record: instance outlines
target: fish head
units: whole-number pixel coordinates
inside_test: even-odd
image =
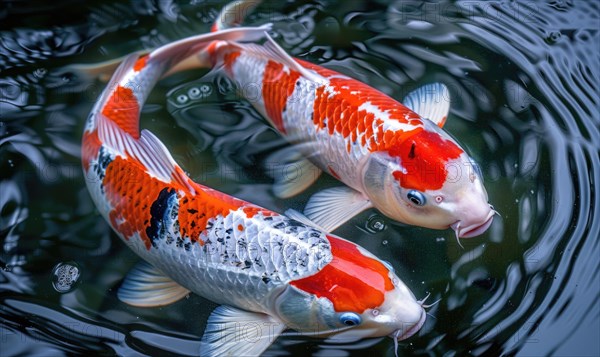
[[[397,339],[407,338],[417,332],[425,321],[425,313],[423,308],[406,285],[398,277],[389,266],[361,247],[337,237],[327,236],[331,244],[332,259],[315,274],[290,282],[282,293],[277,297],[275,309],[279,318],[289,327],[309,335],[324,336],[354,340],[369,337],[392,336]]]
[[[466,238],[482,234],[491,225],[495,211],[488,201],[488,196],[483,184],[482,172],[476,162],[444,131],[428,120],[423,119],[424,125],[415,130],[399,144],[385,151],[379,151],[371,154],[364,167],[363,176],[364,191],[375,207],[388,217],[404,223],[435,229],[453,228],[458,237]]]

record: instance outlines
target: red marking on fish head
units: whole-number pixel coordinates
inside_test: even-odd
[[[289,283],[297,288],[321,298],[326,298],[332,302],[336,312],[351,311],[361,314],[367,309],[375,309],[383,304],[386,292],[394,289],[394,285],[390,277],[390,272],[383,263],[372,257],[363,254],[355,244],[332,236],[327,236],[330,243],[333,259],[318,272],[311,276]]]
[[[140,137],[139,124],[139,117],[140,107],[137,99],[132,89],[121,86],[117,86],[110,96],[102,110],[102,114],[113,121],[115,123],[123,130],[136,139]]]
[[[420,191],[437,190],[443,187],[448,175],[447,166],[450,160],[458,158],[463,152],[461,148],[451,140],[443,138],[440,134],[429,130],[421,129],[415,134],[389,150],[391,156],[399,158],[404,171],[394,171],[393,175],[403,188],[408,189],[414,189]]]

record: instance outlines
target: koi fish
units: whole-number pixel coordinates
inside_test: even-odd
[[[217,191],[192,181],[175,161],[163,143],[149,131],[139,129],[140,110],[153,86],[167,71],[171,71],[187,58],[214,41],[250,41],[262,37],[268,27],[238,28],[187,38],[159,48],[146,55],[131,54],[118,68],[89,115],[82,138],[82,163],[89,191],[99,211],[119,237],[145,261],[128,274],[118,292],[119,299],[130,305],[146,307],[168,305],[192,292],[222,305],[212,312],[200,344],[200,355],[260,355],[287,327],[314,336],[358,339],[366,337],[391,336],[395,343],[416,333],[425,322],[424,301],[417,301],[412,293],[389,266],[358,245],[315,228],[305,217],[297,216],[298,221]],[[252,336],[244,338],[246,331],[252,331]]]
[[[444,85],[438,83],[427,85],[410,93],[401,103],[360,81],[326,68],[290,56],[268,36],[265,45],[235,43],[231,41],[216,42],[199,56],[203,62],[210,61],[213,67],[222,67],[226,76],[237,83],[239,90],[279,133],[295,144],[305,159],[296,162],[296,175],[287,175],[284,169],[275,179],[275,193],[280,197],[290,197],[309,187],[323,170],[348,186],[323,190],[311,197],[304,212],[311,220],[328,231],[332,231],[362,211],[373,207],[392,219],[405,223],[435,229],[453,228],[458,238],[472,237],[484,233],[491,224],[496,212],[489,203],[481,172],[474,160],[442,129],[449,113],[449,91]],[[254,0],[233,2],[222,11],[213,29],[224,29],[241,22],[240,16],[249,12],[258,2]]]

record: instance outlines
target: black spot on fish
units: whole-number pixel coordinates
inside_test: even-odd
[[[415,157],[415,150],[416,144],[414,141],[411,146],[411,148],[408,156],[411,160],[412,159]]]
[[[92,164],[93,168],[101,183],[104,179],[106,170],[109,165],[113,160],[107,152],[103,145],[99,148],[98,156],[96,162]],[[104,192],[104,186],[105,185],[101,184],[101,191]]]
[[[225,231],[227,234],[230,234],[234,231],[232,230],[234,229],[230,228]]]
[[[195,209],[187,209],[187,211],[191,214],[196,214],[198,211]]]
[[[190,251],[191,249],[191,242],[188,242],[184,244],[184,248],[186,251]]]
[[[184,243],[182,238],[181,237],[177,237],[176,245],[178,248],[182,248]]]
[[[281,222],[276,224],[272,227],[276,229],[281,229],[285,227],[286,227],[286,223],[285,222]]]
[[[164,188],[159,194],[156,200],[152,204],[150,211],[151,215],[150,224],[146,229],[146,233],[154,247],[156,247],[156,241],[162,236],[164,236],[166,230],[165,223],[169,209],[173,207],[173,203],[176,199],[177,195],[175,189]]]
[[[250,268],[252,264],[251,261],[247,260],[245,260],[244,262],[245,266],[241,269],[243,270],[248,269]]]
[[[262,279],[262,281],[266,284],[270,282],[271,280],[271,279],[265,276],[263,276]]]

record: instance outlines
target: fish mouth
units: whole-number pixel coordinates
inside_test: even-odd
[[[417,333],[421,328],[424,324],[426,320],[426,314],[425,309],[421,310],[421,315],[419,321],[413,326],[404,332],[405,333],[400,334],[402,330],[398,330],[389,336],[397,341],[400,341],[408,338]]]
[[[477,236],[484,233],[491,225],[493,221],[493,218],[497,211],[491,210],[486,219],[483,223],[479,224],[475,224],[465,227],[461,227],[461,221],[457,221],[450,226],[457,234],[458,238],[469,238]]]

